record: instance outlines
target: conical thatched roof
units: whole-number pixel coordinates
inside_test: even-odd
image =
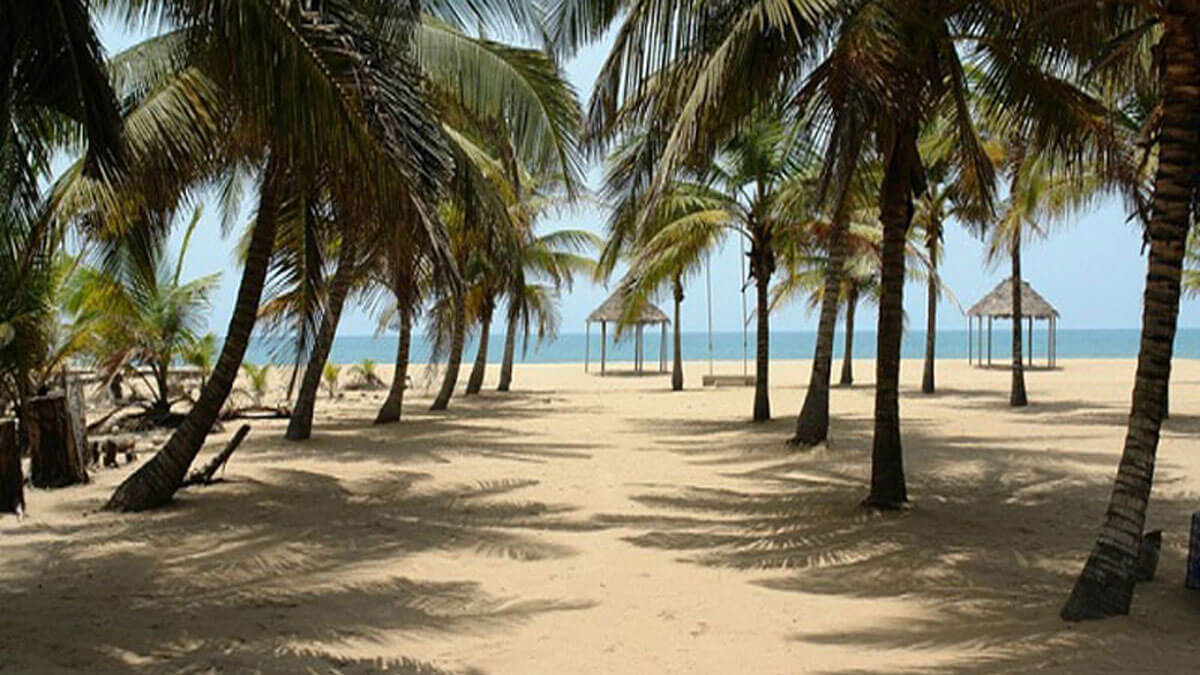
[[[968,310],[968,316],[1011,318],[1013,301],[1012,290],[1012,278],[1010,277],[1002,281],[988,294]],[[1052,316],[1057,318],[1060,314],[1047,300],[1034,290],[1026,280],[1021,281],[1021,292],[1022,316],[1027,317],[1047,318]]]
[[[624,315],[627,304],[627,285],[622,284],[597,308],[588,316],[587,321],[592,322],[620,322]],[[638,317],[634,320],[628,322],[631,324],[648,324],[669,323],[669,318],[663,311],[647,301],[642,307]]]

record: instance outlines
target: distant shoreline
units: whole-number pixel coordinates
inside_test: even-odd
[[[1057,334],[1057,359],[1131,359],[1136,357],[1140,342],[1140,331],[1136,329],[1062,329]],[[562,333],[556,340],[538,345],[531,339],[526,353],[518,340],[517,363],[583,363],[588,352],[590,361],[598,363],[600,359],[599,330],[594,330],[589,337],[579,333]],[[394,363],[397,337],[394,332],[378,336],[344,335],[335,339],[330,358],[333,363],[354,364],[369,358],[379,364]],[[772,361],[807,360],[812,358],[816,335],[810,331],[775,331],[771,340]],[[712,358],[717,361],[740,362],[743,357],[752,362],[754,358],[754,336],[750,333],[744,346],[741,333],[719,332],[713,335]],[[965,360],[978,349],[978,335],[968,347],[966,330],[943,330],[937,334],[937,358]],[[294,357],[287,343],[253,339],[245,360],[255,363],[292,364]],[[683,332],[683,353],[686,361],[707,361],[710,354],[707,334],[700,332]],[[1178,331],[1174,354],[1179,358],[1200,358],[1200,329],[1189,328]],[[992,337],[992,362],[1000,364],[1009,360],[1010,331],[1007,324],[994,327]],[[854,338],[854,358],[868,360],[874,357],[876,337],[873,331],[856,331]],[[902,346],[902,359],[924,358],[924,331],[911,331],[905,334]],[[658,364],[662,335],[658,329],[646,330],[644,354],[647,367]],[[611,363],[632,362],[632,340],[627,338],[616,344],[610,340],[605,358]],[[421,364],[445,359],[431,359],[431,350],[423,335],[415,333],[410,362]],[[1037,365],[1045,362],[1047,338],[1043,323],[1035,327],[1032,352]],[[502,357],[504,333],[493,333],[489,342],[489,363],[498,363]],[[464,366],[469,367],[475,356],[475,340],[469,340],[464,352]],[[839,332],[835,339],[834,359],[841,360],[845,336]],[[666,350],[669,361],[671,336],[668,331]],[[1022,335],[1028,349],[1027,332]]]

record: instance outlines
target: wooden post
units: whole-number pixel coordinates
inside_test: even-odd
[[[590,347],[590,321],[585,321],[585,372],[588,372],[589,367]]]
[[[0,513],[13,513],[21,516],[25,510],[25,503],[23,493],[24,478],[22,474],[20,451],[16,429],[16,424],[14,420],[0,421]]]
[[[601,368],[600,372],[602,376],[605,374],[606,366],[606,346],[607,342],[606,333],[606,321],[601,320]]]
[[[51,394],[30,399],[25,409],[24,420],[27,426],[31,461],[31,484],[36,487],[53,488],[88,482],[86,468],[88,447],[78,447],[74,427],[64,393],[56,392]]]
[[[989,315],[987,323],[987,362],[989,366],[992,364],[992,327],[993,319]]]
[[[972,332],[973,323],[972,319],[970,315],[968,315],[968,365],[972,364],[973,353],[972,337],[973,338]]]
[[[1191,518],[1190,538],[1185,583],[1185,587],[1189,589],[1200,589],[1200,512],[1194,512]]]
[[[1033,367],[1033,323],[1034,319],[1030,315],[1027,322],[1027,338],[1028,346],[1026,350],[1027,354],[1027,361],[1029,366]]]

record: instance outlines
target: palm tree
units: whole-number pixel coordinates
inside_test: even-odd
[[[181,357],[185,363],[199,369],[202,383],[211,375],[218,351],[217,337],[210,332],[196,338],[183,348]]]
[[[1022,244],[1036,238],[1046,238],[1051,226],[1073,213],[1089,207],[1105,186],[1104,178],[1089,167],[1069,166],[1055,159],[1053,153],[1042,153],[1035,157],[1027,157],[1022,143],[1014,142],[1009,144],[1007,155],[1003,165],[1009,176],[1009,194],[1001,209],[1000,218],[991,230],[987,255],[990,263],[1005,255],[1011,262],[1011,290],[1013,297],[1012,336],[1012,374],[1010,405],[1016,407],[1027,405],[1023,363],[1021,290],[1022,286],[1021,254]]]
[[[450,166],[445,147],[411,64],[411,49],[403,49],[418,17],[408,8],[396,6],[364,8],[353,2],[329,2],[307,9],[297,3],[267,2],[247,5],[226,0],[209,0],[198,3],[164,3],[162,18],[187,37],[173,57],[186,65],[180,77],[194,73],[219,93],[236,127],[204,152],[228,165],[261,167],[257,211],[247,249],[243,277],[220,357],[195,406],[159,453],[123,482],[109,501],[107,509],[140,510],[165,504],[174,494],[230,392],[256,318],[279,217],[287,195],[307,192],[292,186],[310,184],[311,167],[321,167],[332,175],[362,175],[371,177],[357,185],[360,195],[376,194],[364,201],[381,204],[417,204],[428,228],[434,228],[434,205]],[[390,11],[391,25],[402,29],[375,40],[371,31],[381,24],[365,11]]]
[[[341,367],[331,363],[326,363],[324,366],[322,376],[329,398],[332,399],[336,397],[337,393]]]
[[[374,389],[382,386],[382,381],[377,373],[377,364],[373,359],[365,358],[350,368],[350,374],[358,378],[359,386],[369,389]]]
[[[248,392],[256,408],[264,408],[265,400],[269,390],[270,374],[271,368],[270,364],[257,365],[247,362],[240,365],[248,380]]]
[[[1149,209],[1143,212],[1148,252],[1140,346],[1127,431],[1112,493],[1097,539],[1060,615],[1069,622],[1129,613],[1141,545],[1169,379],[1188,238],[1196,217],[1194,196],[1200,188],[1200,133],[1196,111],[1200,109],[1200,42],[1194,29],[1200,19],[1200,5],[1192,1],[1165,0],[1133,4],[1107,2],[1069,8],[1069,14],[1037,25],[1051,35],[1045,40],[1116,86],[1131,99],[1152,99],[1154,113],[1141,120],[1139,142],[1148,160],[1143,166],[1153,175]]]
[[[647,133],[628,136],[612,153],[605,179],[605,196],[612,207],[607,238],[596,274],[610,277],[622,256],[630,258],[630,271],[626,277],[629,316],[636,316],[650,297],[666,285],[674,306],[672,389],[679,392],[684,386],[683,370],[681,313],[685,279],[695,273],[733,225],[733,218],[727,198],[708,185],[704,175],[681,172],[664,188],[665,196],[647,212],[645,170],[653,165],[659,139]]]
[[[596,84],[588,127],[596,137],[613,138],[624,130],[616,120],[625,108],[648,110],[643,119],[671,119],[669,137],[656,170],[656,187],[667,184],[675,168],[701,161],[747,122],[758,103],[787,90],[794,116],[812,120],[824,142],[827,176],[850,176],[863,144],[877,148],[883,169],[877,201],[883,228],[882,274],[876,367],[876,391],[871,488],[866,505],[892,509],[907,501],[901,447],[898,386],[905,248],[916,198],[928,184],[917,141],[925,121],[944,113],[951,119],[950,132],[956,139],[953,169],[963,190],[988,207],[995,189],[994,170],[976,132],[969,105],[971,87],[981,88],[1011,111],[1004,122],[1037,146],[1083,147],[1089,139],[1101,136],[1107,111],[1058,75],[1039,68],[1040,50],[1024,48],[1029,42],[1009,39],[1024,28],[1009,3],[981,0],[959,3],[915,3],[899,0],[778,4],[757,0],[713,12],[710,6],[662,0],[649,4],[576,0],[559,5],[550,32],[565,53],[604,31],[617,19],[624,21]],[[986,74],[976,82],[967,81],[964,57]]]
[[[197,340],[210,304],[210,296],[219,280],[219,273],[186,282],[181,281],[182,266],[188,251],[188,244],[199,215],[197,209],[174,266],[167,260],[165,238],[140,228],[115,241],[105,243],[97,265],[81,267],[72,277],[65,308],[95,336],[94,350],[101,375],[107,379],[130,367],[147,366],[152,376],[152,401],[147,413],[154,422],[162,422],[169,416],[172,403],[168,386],[173,366]]]
[[[558,320],[555,303],[562,288],[571,289],[576,274],[593,274],[596,263],[582,253],[587,250],[600,247],[600,239],[593,234],[582,230],[557,230],[544,234],[535,234],[519,242],[520,264],[511,268],[513,279],[505,293],[508,308],[507,325],[497,391],[509,391],[511,387],[518,330],[524,337],[524,346],[528,346],[529,336],[535,333],[539,343],[557,333]]]

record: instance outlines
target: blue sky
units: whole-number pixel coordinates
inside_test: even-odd
[[[1026,246],[1023,261],[1024,276],[1062,313],[1061,328],[1139,328],[1145,266],[1139,230],[1127,222],[1119,201],[1108,200],[1060,225],[1049,239]],[[222,278],[210,319],[210,330],[222,335],[233,306],[240,274],[232,253],[236,235],[223,239],[215,203],[208,207],[196,231],[185,267],[185,279],[220,271]],[[1008,275],[1007,265],[988,266],[980,240],[953,223],[946,232],[942,278],[964,307],[970,305]],[[713,323],[716,331],[738,331],[742,324],[741,288],[742,277],[738,240],[732,238],[711,259]],[[606,297],[610,289],[582,280],[561,298],[562,333],[582,332],[585,316]],[[580,52],[566,67],[569,79],[585,101],[608,48],[600,42]],[[548,218],[539,226],[545,230],[582,227],[603,236],[607,213],[596,206],[586,206],[564,215]],[[685,331],[703,331],[708,320],[703,276],[690,280],[681,318]],[[773,313],[772,327],[774,331],[815,330],[816,318],[799,303]],[[349,307],[338,333],[345,335],[374,334],[376,322],[367,308]],[[925,325],[925,296],[922,286],[910,283],[904,293],[910,326],[918,330]],[[112,23],[101,23],[101,39],[110,53],[126,48],[137,39]],[[944,301],[938,315],[939,328],[964,329],[967,323],[960,309]],[[1200,327],[1200,302],[1185,302],[1179,319],[1182,327]],[[874,307],[862,307],[858,323],[864,330],[875,323]],[[592,187],[597,186],[601,168],[593,167],[589,174]],[[241,222],[249,221],[251,204],[245,204]],[[747,302],[753,307],[753,298],[747,289]]]

